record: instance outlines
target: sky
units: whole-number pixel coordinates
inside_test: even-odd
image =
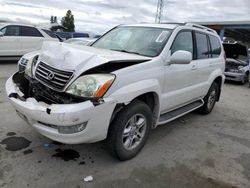
[[[59,24],[62,17],[65,16],[67,10],[70,9],[75,17],[75,25],[77,31],[90,31],[97,34],[101,34],[106,31],[117,25],[123,24],[147,22],[152,23],[155,21],[155,17],[157,5],[157,0],[0,0],[0,19],[36,24],[49,23],[50,17],[52,15],[58,17]],[[243,21],[250,20],[250,0],[163,0],[164,4],[162,18],[161,22],[192,22],[215,21]]]

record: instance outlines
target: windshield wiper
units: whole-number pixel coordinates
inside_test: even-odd
[[[123,50],[114,49],[110,49],[110,50],[114,50],[115,51],[128,53],[133,54],[145,56],[145,55],[140,53],[131,51]]]

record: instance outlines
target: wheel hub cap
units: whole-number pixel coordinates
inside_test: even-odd
[[[146,129],[146,119],[144,115],[140,114],[136,114],[131,117],[126,124],[126,125],[123,132],[123,137],[122,139],[124,148],[128,150],[131,150],[135,148],[140,144],[143,139],[145,135]]]

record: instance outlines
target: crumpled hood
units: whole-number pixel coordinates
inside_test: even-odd
[[[153,58],[137,55],[114,51],[105,49],[101,49],[88,46],[84,46],[71,44],[56,42],[44,42],[41,51],[38,61],[41,61],[61,70],[74,70],[78,71],[81,70],[81,72],[97,66],[106,63],[110,61],[123,60],[149,60]]]

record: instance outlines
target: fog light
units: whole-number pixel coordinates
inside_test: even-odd
[[[62,134],[70,134],[77,133],[82,131],[86,128],[87,124],[87,122],[84,122],[84,123],[76,125],[68,126],[58,126],[58,132]]]

